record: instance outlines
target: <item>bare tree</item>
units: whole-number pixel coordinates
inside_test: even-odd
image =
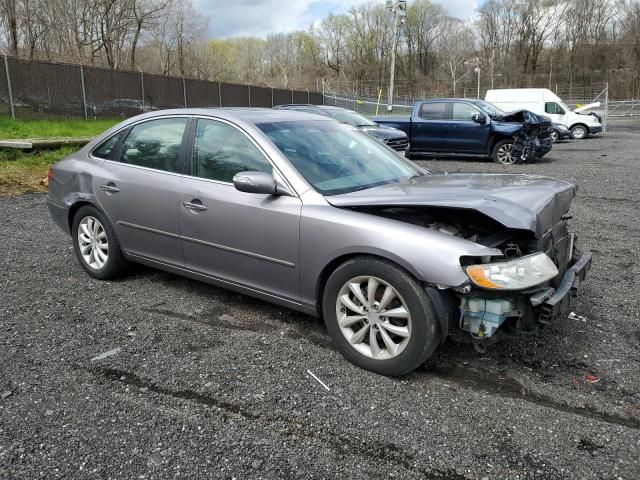
[[[7,42],[9,46],[9,52],[16,57],[18,56],[18,44],[19,40],[18,35],[18,17],[17,4],[16,0],[1,0],[0,7],[2,15],[2,22],[7,34]]]
[[[165,11],[168,5],[168,0],[132,0],[131,7],[134,20],[133,37],[131,41],[130,62],[131,69],[135,69],[136,65],[136,51],[142,30],[149,26],[159,18]]]
[[[440,33],[438,37],[438,42],[440,54],[443,63],[451,78],[454,97],[457,93],[457,84],[462,74],[465,63],[473,57],[475,51],[474,44],[475,40],[472,31],[458,19],[449,18],[440,24]]]
[[[299,45],[299,40],[295,34],[286,34],[282,33],[268,36],[265,47],[265,53],[272,70],[276,71],[280,75],[282,87],[286,89],[290,87],[290,80],[296,68]]]

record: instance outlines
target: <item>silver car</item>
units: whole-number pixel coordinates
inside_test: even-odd
[[[133,261],[221,286],[310,314],[322,315],[335,347],[353,364],[386,375],[404,375],[421,365],[446,338],[470,342],[481,352],[503,332],[528,331],[553,321],[564,313],[591,264],[591,254],[581,253],[567,225],[567,214],[576,188],[568,182],[539,176],[441,173],[421,169],[357,129],[334,120],[302,112],[260,109],[186,109],[152,112],[126,120],[54,166],[50,172],[49,210],[56,223],[70,234],[80,264],[92,278],[109,279],[122,275]]]

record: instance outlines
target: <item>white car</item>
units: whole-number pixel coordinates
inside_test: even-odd
[[[524,109],[539,114],[546,115],[555,123],[566,126],[571,132],[573,138],[584,139],[590,134],[602,133],[602,125],[598,117],[594,115],[581,113],[587,108],[583,107],[572,111],[552,90],[541,88],[524,88],[522,89],[502,89],[488,90],[486,95],[485,100],[506,111],[511,111]],[[592,104],[586,107],[600,106],[598,104]]]

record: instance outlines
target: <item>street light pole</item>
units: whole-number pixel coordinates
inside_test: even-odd
[[[477,73],[477,98],[480,99],[480,76],[481,70],[480,66],[478,66],[474,69]]]
[[[404,23],[404,19],[406,6],[406,0],[387,0],[387,7],[392,13],[394,18],[393,25],[393,37],[391,57],[390,78],[388,101],[387,110],[390,114],[393,110],[393,103],[394,87],[395,73],[396,55],[398,39],[398,18],[401,17],[400,23]]]

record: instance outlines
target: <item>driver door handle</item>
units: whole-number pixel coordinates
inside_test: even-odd
[[[183,204],[187,209],[197,211],[204,211],[208,208],[204,205],[202,203],[199,199],[194,199],[190,201],[184,201]]]

